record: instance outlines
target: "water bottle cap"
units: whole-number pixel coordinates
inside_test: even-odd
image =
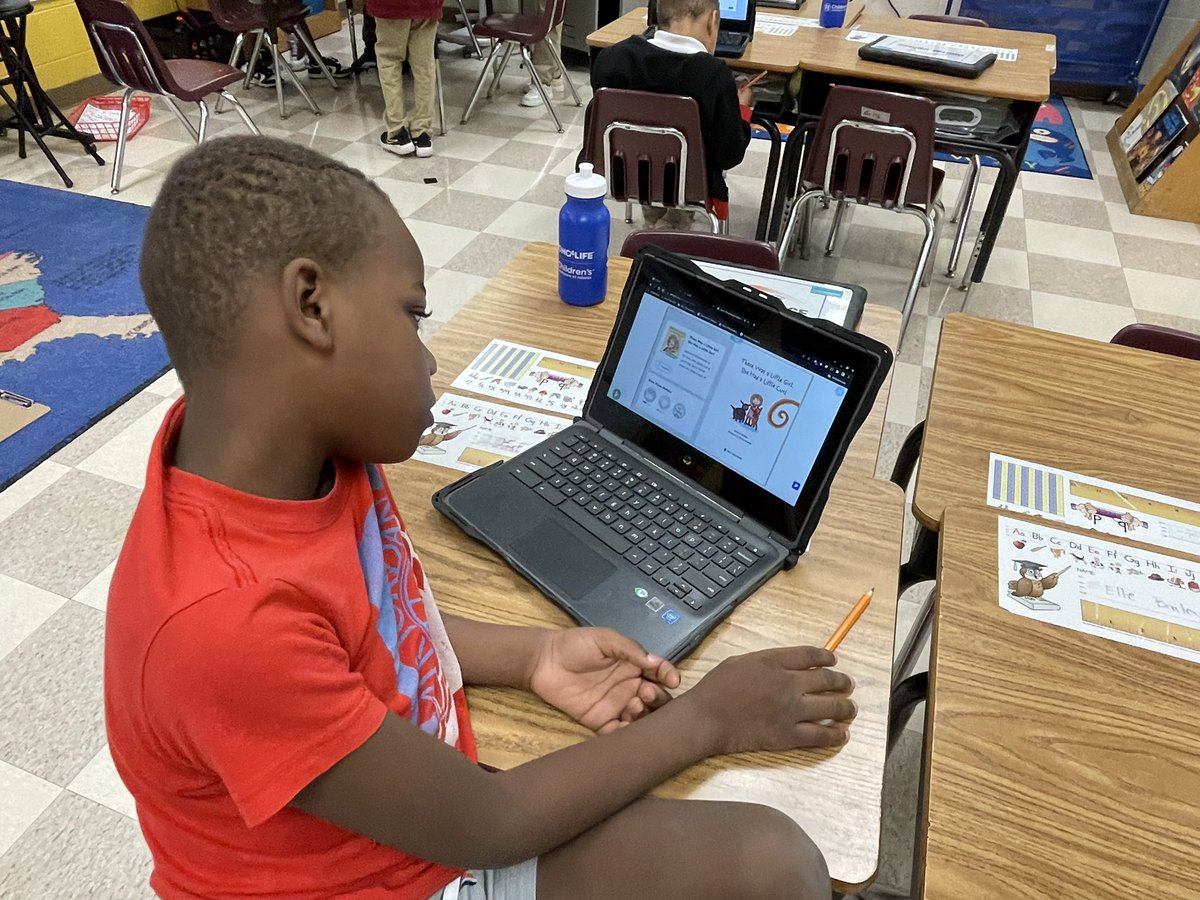
[[[593,165],[585,162],[580,164],[578,172],[574,174],[567,176],[565,189],[568,196],[580,199],[588,199],[603,198],[607,192],[607,185],[605,177],[595,173]]]

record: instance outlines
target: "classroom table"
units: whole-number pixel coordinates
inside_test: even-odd
[[[936,360],[913,506],[916,517],[926,527],[937,530],[946,507],[986,502],[989,453],[994,452],[1187,499],[1200,500],[1200,467],[1195,456],[1200,429],[1200,363],[989,319],[956,314],[944,318]]]
[[[836,752],[757,753],[714,759],[689,769],[658,790],[662,796],[757,801],[783,810],[803,826],[824,853],[835,882],[847,891],[871,882],[878,866],[881,794],[896,607],[896,576],[902,531],[903,494],[892,484],[871,479],[849,464],[835,480],[825,512],[808,551],[793,570],[778,575],[748,599],[681,664],[686,689],[727,655],[794,643],[822,644],[864,590],[876,587],[874,603],[838,651],[843,668],[855,677],[860,711],[850,744]],[[556,298],[556,255],[550,245],[530,245],[427,342],[440,361],[433,385],[439,396],[491,338],[496,337],[598,360],[611,329],[629,260],[611,259],[608,302],[589,308],[568,307]],[[459,477],[459,473],[417,460],[387,468],[389,480],[442,610],[491,622],[557,627],[571,624],[564,614],[481,544],[473,542],[432,508],[429,498],[435,490]],[[509,689],[471,689],[467,691],[482,762],[505,769],[585,738],[588,732],[530,695]]]
[[[1200,877],[1200,769],[1196,757],[1196,710],[1200,705],[1196,666],[1183,660],[1027,619],[1004,610],[998,604],[997,511],[984,508],[955,506],[945,510],[939,579],[939,603],[931,659],[933,682],[926,727],[928,771],[923,819],[924,880],[918,897],[1024,900],[1031,898],[1195,898]],[[1117,365],[1101,367],[1098,378],[1115,381],[1132,351],[1121,351]],[[1146,421],[1139,406],[1127,412],[1136,423]],[[1125,454],[1135,457],[1138,448],[1125,444]],[[1048,377],[1042,390],[1049,394],[1054,379]]]
[[[773,16],[815,21],[820,11],[820,0],[805,0],[796,11],[759,6],[757,10],[758,20],[754,37],[741,58],[724,58],[725,62],[733,68],[755,72],[765,71],[788,76],[795,72],[800,61],[808,56],[825,30],[818,27],[798,27],[795,34],[785,37],[763,33],[763,16]],[[646,30],[647,8],[642,5],[588,35],[586,40],[592,54],[634,35],[642,34]],[[864,13],[864,0],[849,0],[845,20],[848,25],[853,23]]]
[[[846,39],[851,29],[821,30],[815,41],[797,61],[803,75],[797,100],[801,122],[818,120],[832,85],[849,84],[923,94],[957,93],[1006,103],[1017,125],[1012,137],[995,139],[966,138],[939,131],[934,142],[939,150],[965,155],[977,154],[995,159],[1001,165],[967,269],[971,285],[982,280],[1010,200],[1038,110],[1050,92],[1050,77],[1056,66],[1055,36],[1048,34],[992,29],[871,15],[862,17],[852,26],[859,31],[1017,49],[1016,61],[999,60],[977,79],[960,78],[920,70],[865,61],[857,55],[863,44]],[[783,156],[782,171],[766,234],[775,235],[787,201],[796,185],[804,142],[791,139]]]

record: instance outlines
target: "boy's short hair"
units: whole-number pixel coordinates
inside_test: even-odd
[[[221,360],[248,297],[246,288],[255,277],[278,274],[292,260],[305,256],[338,273],[370,247],[380,219],[379,199],[388,204],[387,196],[360,172],[299,144],[268,137],[241,136],[209,140],[174,163],[149,214],[141,256],[140,281],[147,305],[158,324],[173,362],[183,378],[198,368]]]
[[[719,8],[718,0],[657,0],[657,14],[659,22],[665,26],[673,22],[694,18],[702,17]]]

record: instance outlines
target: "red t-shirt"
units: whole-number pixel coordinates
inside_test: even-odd
[[[105,660],[105,708],[109,742],[117,770],[136,801],[139,820],[155,861],[150,885],[164,898],[331,897],[424,900],[460,873],[407,855],[293,809],[288,805],[299,791],[372,736],[389,710],[476,759],[459,666],[421,569],[379,469],[339,459],[333,489],[317,501],[287,502],[247,495],[172,467],[173,450],[184,413],[182,400],[168,414],[152,450],[145,487],[117,565],[109,594]],[[404,815],[404,797],[395,797],[396,815]]]

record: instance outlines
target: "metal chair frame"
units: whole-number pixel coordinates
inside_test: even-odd
[[[155,71],[149,55],[141,39],[134,30],[126,25],[108,22],[90,22],[89,27],[95,38],[95,46],[103,54],[105,65],[120,87],[125,88],[122,100],[118,139],[110,185],[112,194],[119,194],[132,96],[139,88],[128,84],[120,75],[121,70],[109,52],[108,48],[97,32],[102,30],[120,33],[132,38],[140,54],[139,63],[147,74],[156,94],[164,98],[173,112],[182,123],[196,142],[201,143],[205,138],[210,116],[208,106],[204,99],[196,101],[200,111],[200,120],[198,128],[190,122],[172,94],[163,86]],[[220,99],[228,99],[232,104],[246,126],[254,135],[261,133],[236,97],[221,88],[219,92]]]
[[[940,201],[933,199],[928,210],[907,203],[907,194],[917,149],[917,140],[912,132],[902,127],[858,120],[847,120],[838,123],[831,131],[823,184],[819,187],[807,190],[796,199],[789,213],[778,247],[781,260],[789,253],[796,238],[797,225],[801,212],[805,215],[800,228],[800,258],[809,259],[808,243],[812,212],[807,207],[810,200],[819,199],[826,203],[836,202],[834,218],[826,245],[826,253],[832,255],[848,198],[833,195],[833,174],[839,135],[843,129],[863,130],[904,137],[910,146],[906,160],[894,211],[919,218],[925,229],[925,237],[903,306],[900,336],[902,340],[911,317],[920,288],[930,283],[934,250],[937,244],[944,209]]]

